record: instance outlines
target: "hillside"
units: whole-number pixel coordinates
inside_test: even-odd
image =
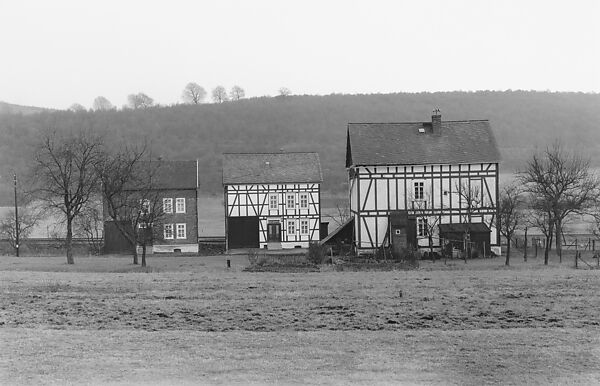
[[[440,107],[444,120],[471,119],[490,119],[503,157],[502,171],[510,172],[519,167],[537,148],[542,149],[558,137],[568,148],[575,149],[592,158],[594,165],[600,165],[600,94],[531,92],[519,91],[493,92],[477,92],[406,93],[363,95],[296,96],[268,98],[256,98],[220,104],[208,104],[195,106],[183,105],[136,110],[89,112],[45,111],[32,115],[12,114],[0,115],[0,181],[4,187],[0,192],[6,198],[8,177],[13,169],[23,173],[31,163],[31,155],[41,130],[49,129],[66,130],[83,127],[104,135],[111,145],[117,146],[125,141],[134,142],[148,141],[152,148],[152,155],[170,159],[199,159],[201,168],[201,189],[208,193],[219,193],[221,184],[221,152],[298,151],[314,150],[320,153],[325,181],[324,191],[344,195],[346,178],[344,164],[346,124],[350,122],[367,122],[420,121],[429,120],[433,107]]]
[[[26,106],[8,103],[0,101],[0,115],[7,114],[26,114],[24,115],[37,113],[48,110],[43,108],[31,106]]]

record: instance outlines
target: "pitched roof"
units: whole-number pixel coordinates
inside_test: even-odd
[[[151,176],[152,180],[151,185],[153,189],[171,189],[175,190],[186,189],[197,189],[198,179],[197,161],[168,161],[162,160],[160,161],[146,161],[139,164],[138,172],[144,180],[147,176]],[[135,182],[135,184],[144,183],[140,180]],[[134,191],[137,187],[130,187]]]
[[[223,155],[223,184],[279,183],[322,182],[322,176],[320,163],[318,154],[313,152],[296,152],[292,153],[231,153]]]
[[[388,123],[348,123],[346,167],[354,165],[406,165],[439,164],[475,163],[484,162],[500,162],[500,154],[488,120],[470,120],[466,121],[442,121],[439,133],[432,133],[432,122]]]

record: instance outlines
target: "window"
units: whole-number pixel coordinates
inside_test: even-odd
[[[299,195],[300,209],[308,209],[308,194],[306,193],[302,193]]]
[[[286,208],[289,209],[294,209],[295,207],[295,194],[293,193],[288,193],[286,197]]]
[[[186,207],[185,198],[176,198],[176,213],[185,213],[186,211]]]
[[[424,198],[424,182],[422,181],[416,181],[418,182],[414,182],[414,199],[417,200],[423,200]]]
[[[425,218],[418,218],[417,223],[417,232],[418,236],[424,237],[422,236],[427,236],[427,219]]]
[[[150,202],[148,199],[143,199],[141,200],[140,201],[140,212],[145,215],[146,214],[150,213],[151,209]]]
[[[269,194],[269,209],[272,210],[277,210],[278,208],[278,195],[273,193]]]
[[[176,224],[176,235],[177,239],[186,239],[186,224],[184,223],[180,223],[182,224]]]
[[[309,231],[309,221],[307,220],[301,220],[300,223],[300,233],[303,235],[308,235]]]
[[[287,227],[288,235],[294,235],[296,232],[295,225],[295,221],[293,220],[288,220],[287,223]]]
[[[172,198],[163,198],[163,212],[166,213],[172,213],[173,211],[173,202]]]
[[[173,239],[173,224],[164,224],[164,239]]]

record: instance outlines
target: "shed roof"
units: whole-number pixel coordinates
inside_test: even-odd
[[[442,121],[441,128],[438,133],[432,133],[432,122],[382,123],[348,123],[347,140],[346,167],[362,165],[403,165],[448,164],[492,162],[499,162],[501,157],[488,120],[469,120],[465,121]]]
[[[468,228],[471,233],[487,233],[491,232],[490,228],[486,224],[482,223],[453,223],[451,224],[440,224],[439,227],[440,234],[457,233],[465,233]]]
[[[320,162],[318,153],[312,152],[294,152],[290,153],[227,153],[223,155],[223,185],[236,184],[273,183],[293,183],[322,182],[322,176]]]

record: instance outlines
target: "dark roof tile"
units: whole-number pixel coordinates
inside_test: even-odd
[[[294,153],[235,153],[223,154],[223,185],[238,184],[271,183],[293,183],[322,182],[322,176],[320,163],[318,154],[311,152],[298,152]]]
[[[491,162],[500,162],[500,154],[488,120],[473,120],[469,121],[443,121],[441,131],[437,133],[432,133],[432,122],[394,123],[348,123],[347,167],[354,165],[410,165],[433,164],[449,164]]]
[[[175,190],[188,189],[196,189],[198,184],[197,167],[197,161],[148,161],[142,162],[137,166],[141,177],[146,178],[151,175],[152,181],[151,186],[156,189],[171,189]],[[134,184],[146,184],[139,180]],[[138,189],[129,187],[134,190]]]

